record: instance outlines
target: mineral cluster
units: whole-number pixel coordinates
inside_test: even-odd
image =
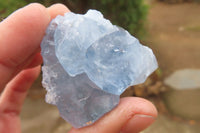
[[[152,50],[145,46],[141,45],[137,39],[129,34],[126,30],[111,24],[109,20],[104,19],[102,14],[95,10],[90,10],[84,15],[71,13],[67,13],[63,16],[58,16],[53,20],[51,22],[46,31],[46,34],[41,44],[43,60],[44,64],[42,68],[43,74],[43,78],[42,85],[47,89],[46,102],[57,106],[62,117],[76,128],[78,128],[89,125],[97,120],[112,109],[118,104],[120,95],[128,86],[143,83],[146,79],[157,67],[157,62]]]

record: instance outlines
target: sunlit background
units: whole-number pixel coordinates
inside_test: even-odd
[[[99,10],[113,23],[122,27],[129,31],[133,35],[140,39],[143,44],[152,48],[158,60],[159,68],[148,78],[144,84],[130,87],[121,96],[137,96],[146,98],[153,102],[159,111],[159,115],[156,122],[144,131],[143,133],[200,133],[200,0],[117,0],[36,0],[0,0],[0,12],[1,20],[5,19],[10,14],[17,9],[26,5],[32,2],[38,2],[43,4],[48,7],[54,3],[63,3],[72,11],[78,13],[84,13],[91,8]],[[61,118],[60,118],[57,110],[54,106],[44,103],[45,92],[41,85],[41,75],[30,90],[24,105],[21,116],[22,120],[22,133],[65,133],[72,127]]]

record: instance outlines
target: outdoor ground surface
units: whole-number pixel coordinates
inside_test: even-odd
[[[154,3],[150,3],[150,10],[148,18],[148,35],[145,42],[152,48],[158,60],[162,73],[162,81],[168,76],[178,69],[189,68],[200,68],[200,4],[191,3],[177,4],[167,4],[156,2],[152,2]],[[31,89],[29,93],[28,97],[25,102],[22,113],[22,127],[23,133],[63,133],[69,130],[70,125],[65,122],[59,116],[57,109],[51,105],[49,105],[44,102],[44,98],[45,90],[41,89],[40,80],[42,79],[38,79]],[[143,132],[144,133],[199,133],[200,129],[200,121],[196,120],[188,119],[183,119],[179,116],[175,116],[169,113],[166,108],[162,101],[164,99],[160,95],[159,98],[155,97],[150,99],[157,105],[164,106],[160,111],[157,121],[150,127]],[[193,111],[191,108],[191,114]],[[186,104],[182,106],[187,106]]]
[[[148,17],[149,29],[148,45],[152,48],[155,53],[158,60],[160,66],[163,72],[164,76],[166,76],[178,69],[185,68],[200,68],[200,4],[191,3],[177,4],[168,4],[155,2],[151,5],[149,15]]]
[[[162,73],[162,77],[164,81],[168,76],[177,70],[188,68],[193,69],[200,69],[200,8],[200,4],[191,3],[175,4],[168,4],[157,2],[151,3],[148,19],[149,36],[147,38],[148,45],[152,48],[155,53],[159,63]],[[164,112],[161,108],[157,121],[143,133],[169,133],[167,132],[176,133],[200,133],[199,112],[198,115],[198,119],[194,107],[198,110],[200,109],[200,93],[199,89],[194,90],[190,90],[178,91],[172,90],[164,94],[164,98],[160,98],[163,100],[161,103],[165,103]],[[177,116],[169,113],[171,108],[171,112],[177,114]],[[177,105],[176,109],[173,108]],[[197,97],[198,101],[195,101]],[[194,119],[188,119],[192,117]]]

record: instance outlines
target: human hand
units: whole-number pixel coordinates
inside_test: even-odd
[[[15,12],[2,22],[0,24],[0,88],[0,92],[3,90],[0,97],[0,133],[20,133],[21,131],[20,120],[20,116],[19,116],[23,102],[26,96],[28,89],[37,77],[40,71],[40,66],[42,62],[42,58],[40,54],[40,44],[45,33],[45,31],[51,19],[58,15],[63,15],[64,13],[69,11],[65,6],[60,4],[56,4],[48,8],[46,8],[39,4],[31,4]],[[152,123],[155,119],[157,115],[157,112],[154,106],[148,101],[144,99],[138,98],[130,97],[128,98],[122,98],[118,106],[110,112],[105,115],[99,120],[93,124],[89,126],[79,129],[75,129],[73,128],[68,132],[73,133],[118,133],[122,132],[129,133],[135,133],[140,131],[144,129]]]

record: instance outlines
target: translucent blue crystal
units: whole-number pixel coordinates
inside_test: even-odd
[[[94,122],[117,105],[119,101],[119,95],[124,92],[128,86],[143,83],[146,79],[157,67],[157,62],[152,50],[145,46],[141,45],[137,39],[129,34],[127,31],[111,24],[109,20],[104,19],[102,14],[95,10],[90,10],[84,15],[70,13],[66,13],[65,16],[57,16],[50,24],[47,29],[46,34],[41,44],[43,60],[44,64],[42,68],[43,74],[43,80],[42,82],[47,91],[46,98],[46,102],[57,106],[62,117],[76,128],[78,128],[92,124]]]

